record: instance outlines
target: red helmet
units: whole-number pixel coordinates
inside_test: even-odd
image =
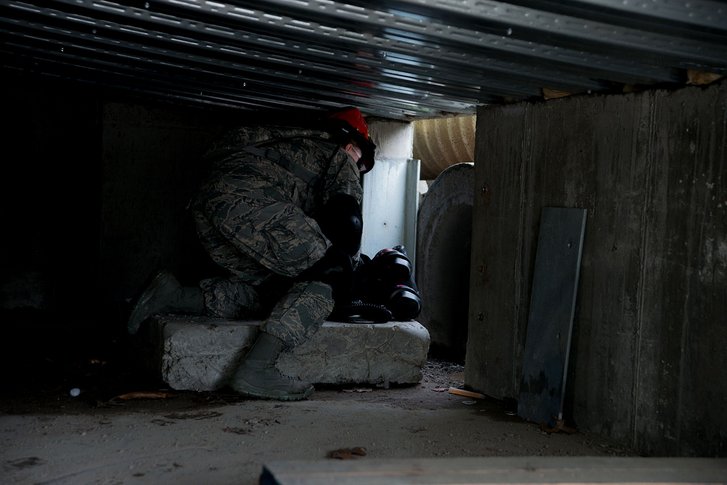
[[[358,145],[362,152],[362,156],[358,163],[360,170],[362,174],[371,170],[374,165],[375,144],[371,141],[365,119],[358,108],[352,107],[329,113],[329,120],[332,121],[334,131],[339,131],[333,135],[338,136],[345,140],[346,139],[353,141]]]
[[[345,122],[357,131],[366,140],[370,139],[367,125],[359,109],[354,107],[350,107],[339,111],[334,112],[329,116],[334,119],[339,119]]]

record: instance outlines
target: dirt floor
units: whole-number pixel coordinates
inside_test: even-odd
[[[295,460],[501,456],[595,456],[632,455],[627,451],[588,433],[549,433],[534,424],[521,421],[505,403],[488,399],[473,399],[449,393],[449,388],[463,386],[463,366],[431,359],[423,370],[423,380],[419,385],[395,388],[350,387],[319,389],[306,401],[288,403],[244,399],[230,392],[199,393],[175,392],[149,383],[143,384],[116,370],[106,369],[111,364],[94,358],[65,367],[55,362],[45,362],[44,376],[55,373],[56,378],[14,386],[0,395],[0,483],[257,483],[264,464],[273,460]],[[134,391],[161,392],[155,398],[126,395]],[[70,394],[75,388],[81,393],[75,397]]]

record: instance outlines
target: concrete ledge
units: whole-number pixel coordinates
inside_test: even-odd
[[[201,317],[169,315],[155,317],[150,323],[150,327],[155,358],[152,365],[163,381],[175,390],[211,391],[223,387],[235,369],[238,363],[253,343],[258,333],[259,322],[239,322]]]
[[[563,456],[535,457],[515,457],[418,458],[396,459],[281,461],[265,464],[260,479],[260,484],[271,485],[367,484],[365,485],[468,483],[488,484],[619,483],[627,484],[642,483],[681,484],[685,483],[718,484],[724,483],[727,472],[727,460],[710,458],[653,458],[631,457],[567,457]]]
[[[320,330],[308,341],[296,348],[291,352],[282,354],[278,361],[277,366],[284,374],[296,376],[309,382],[331,384],[360,383],[389,385],[389,383],[404,384],[417,383],[422,379],[421,370],[426,361],[430,340],[428,331],[417,321],[391,322],[381,324],[353,324],[334,322],[325,322]]]
[[[373,385],[414,384],[421,380],[421,369],[426,361],[430,341],[428,331],[416,321],[379,324],[354,324],[335,322],[325,322],[320,330],[306,343],[280,356],[277,366],[285,374],[318,384],[369,384]],[[190,316],[162,315],[149,322],[155,356],[153,364],[161,379],[175,390],[211,391],[223,387],[257,336],[260,321],[232,321]]]

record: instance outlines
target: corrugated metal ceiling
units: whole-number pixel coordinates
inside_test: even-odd
[[[508,2],[473,0],[392,0],[388,1],[272,0],[234,1],[172,0],[124,1],[86,0],[0,1],[3,69],[102,85],[180,102],[210,104],[248,109],[323,108],[353,105],[372,115],[395,119],[429,118],[445,114],[474,113],[476,106],[542,97],[545,90],[571,93],[620,91],[626,86],[646,86],[684,83],[690,70],[723,74],[727,72],[727,4],[705,0],[519,0]]]

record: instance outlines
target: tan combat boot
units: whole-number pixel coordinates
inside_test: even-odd
[[[277,359],[283,348],[283,342],[276,337],[265,332],[261,332],[242,363],[230,381],[230,386],[236,391],[248,396],[260,398],[287,401],[301,400],[307,398],[314,390],[313,386],[298,379],[287,377],[281,374],[275,366]]]

